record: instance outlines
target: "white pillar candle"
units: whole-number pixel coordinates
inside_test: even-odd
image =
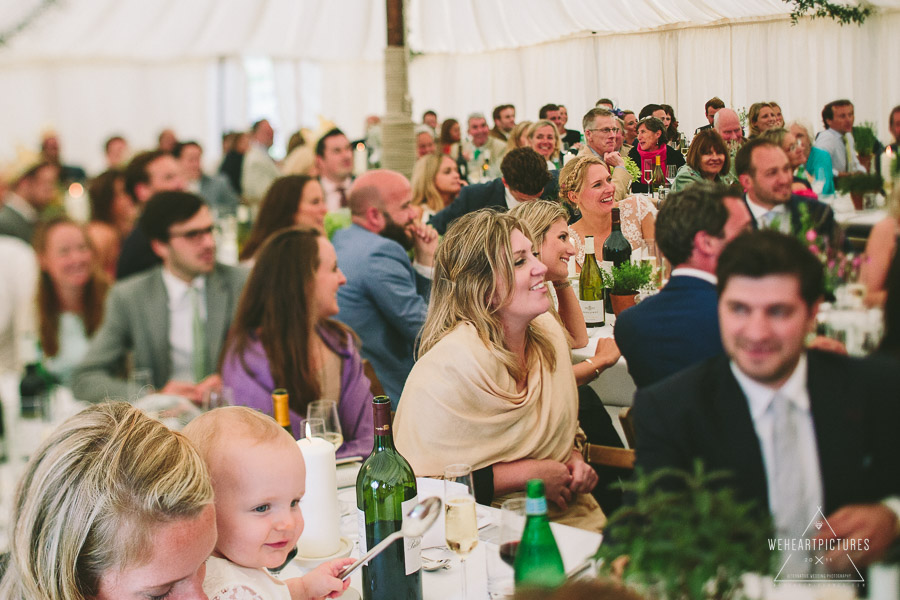
[[[306,470],[306,484],[305,493],[300,503],[305,525],[298,544],[299,555],[305,558],[321,558],[334,554],[340,547],[339,505],[337,495],[335,452],[334,445],[320,438],[300,439],[297,443],[303,454]]]
[[[889,196],[892,190],[893,179],[891,169],[892,169],[894,156],[891,148],[889,145],[882,154],[881,161],[881,173],[885,181],[884,186],[885,191]]]
[[[356,144],[353,154],[354,175],[357,176],[361,175],[367,171],[368,167],[368,153],[364,143],[361,142]]]

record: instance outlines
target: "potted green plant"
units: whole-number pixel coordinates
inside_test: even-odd
[[[838,178],[835,183],[836,190],[841,193],[850,194],[855,208],[860,211],[863,207],[863,195],[870,193],[877,193],[882,189],[884,182],[882,176],[876,173],[854,173]]]
[[[595,556],[599,563],[601,576],[620,568],[624,561],[615,559],[629,557],[621,574],[625,584],[636,589],[649,598],[671,600],[726,600],[741,597],[744,574],[771,575],[774,558],[769,549],[768,541],[773,531],[770,518],[760,516],[755,503],[738,501],[732,488],[719,485],[726,473],[707,473],[698,459],[692,473],[671,469],[663,469],[648,475],[638,471],[632,481],[622,485],[634,498],[610,516],[604,539]]]
[[[870,122],[864,122],[853,127],[852,132],[854,143],[860,163],[865,167],[867,172],[871,172],[871,163],[877,141],[877,137],[874,124]]]
[[[646,287],[650,284],[653,268],[649,262],[626,262],[618,266],[614,266],[609,272],[604,272],[604,279],[609,291],[613,314],[617,315],[622,311],[635,304],[635,296],[641,289]]]

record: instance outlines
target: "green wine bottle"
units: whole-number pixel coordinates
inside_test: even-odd
[[[579,278],[579,302],[587,328],[599,328],[605,326],[605,312],[603,292],[604,285],[599,267],[595,257],[594,236],[586,236],[585,241],[585,257]]]
[[[604,262],[611,262],[613,266],[617,267],[629,261],[630,261],[632,250],[630,243],[621,231],[620,211],[619,207],[613,207],[611,213],[611,232],[604,242],[602,248],[602,256]]]
[[[562,585],[566,578],[562,559],[548,520],[544,484],[542,480],[532,479],[527,482],[526,521],[521,541],[516,554],[514,569],[515,588],[552,588]]]
[[[665,175],[661,163],[661,158],[658,154],[655,158],[655,164],[652,173],[652,179],[650,191],[652,192],[654,187],[658,193],[661,186],[662,187],[665,182]]]
[[[360,551],[361,555],[388,536],[401,528],[403,518],[417,503],[417,491],[415,477],[410,465],[394,448],[391,427],[391,402],[387,396],[376,396],[373,401],[375,437],[373,451],[362,464],[356,482]],[[402,538],[362,568],[363,600],[422,600],[421,538]]]

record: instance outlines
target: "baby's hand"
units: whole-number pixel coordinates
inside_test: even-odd
[[[351,557],[330,561],[319,566],[301,578],[290,579],[286,581],[290,590],[292,600],[312,600],[320,598],[337,598],[349,585],[349,578],[346,582],[339,579],[338,576],[344,568],[355,562]]]

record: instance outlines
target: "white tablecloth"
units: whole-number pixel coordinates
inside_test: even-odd
[[[624,357],[620,357],[616,364],[606,370],[590,384],[606,406],[627,407],[632,405],[636,386],[627,369],[627,365]],[[611,313],[607,313],[605,326],[601,328],[588,330],[589,336],[589,342],[584,348],[573,349],[572,354],[573,365],[593,356],[599,339],[613,337],[615,318]]]

